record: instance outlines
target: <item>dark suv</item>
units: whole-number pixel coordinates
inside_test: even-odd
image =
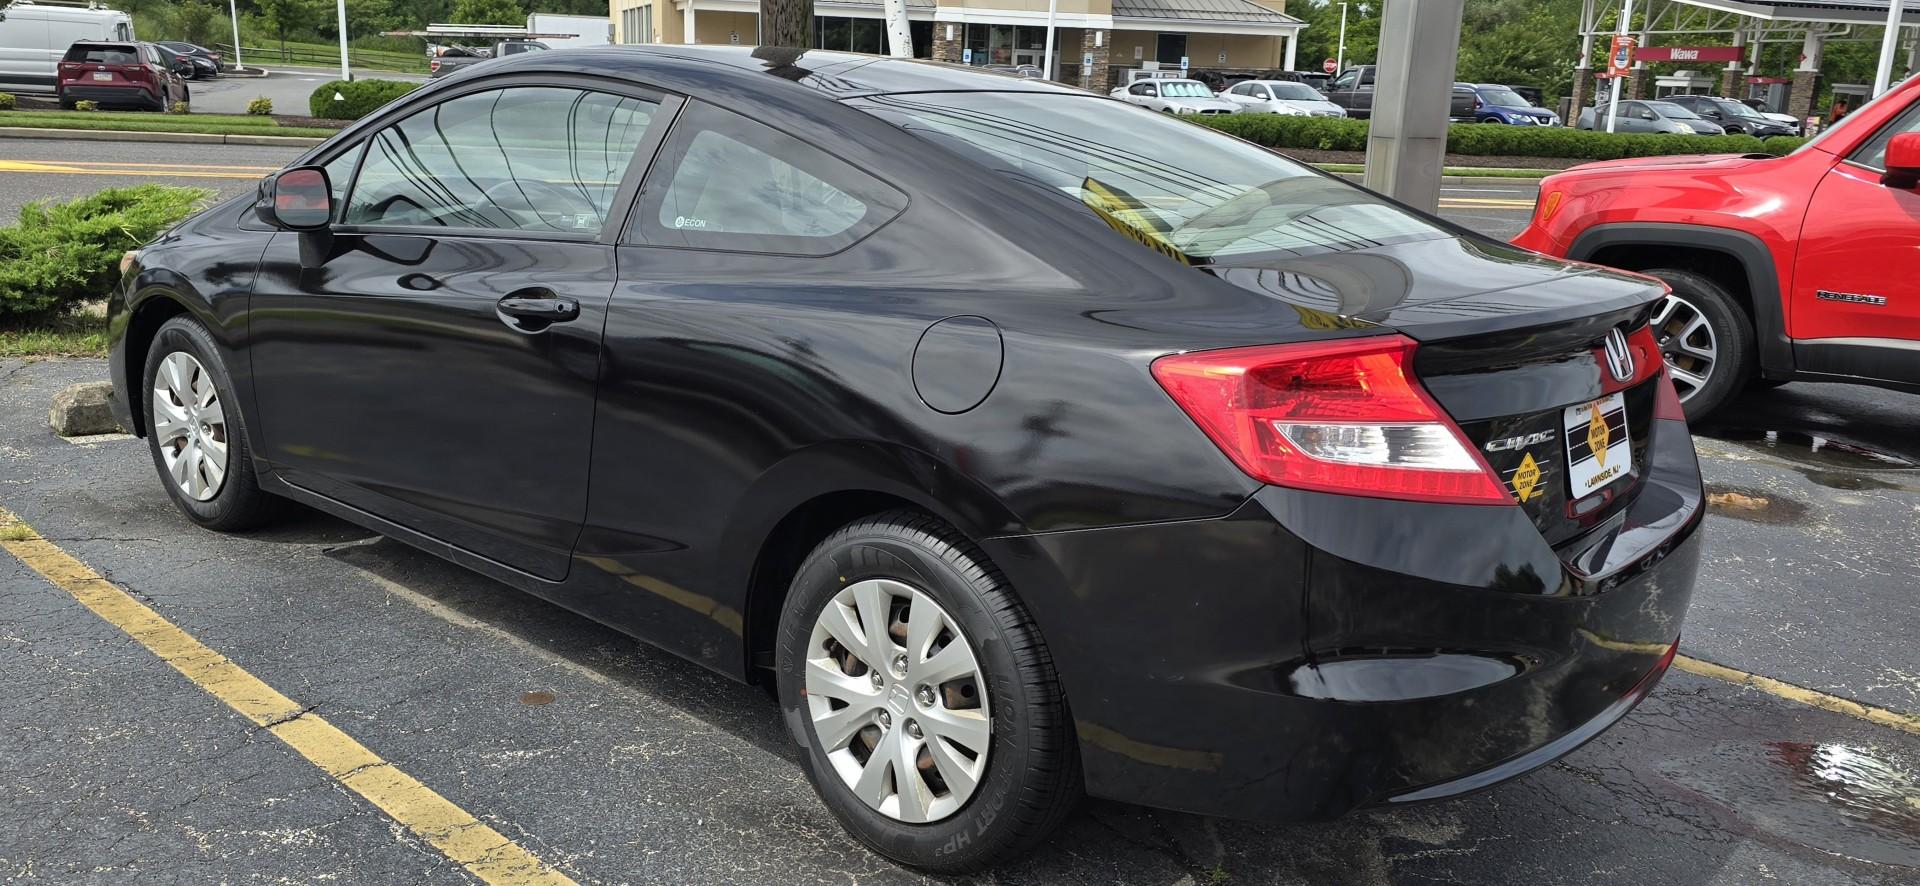
[[[1709,122],[1722,127],[1727,134],[1744,134],[1761,137],[1794,135],[1794,130],[1784,123],[1770,119],[1750,107],[1734,99],[1700,95],[1672,95],[1664,100],[1683,107]]]
[[[61,109],[72,110],[78,101],[93,101],[103,106],[118,106],[170,111],[175,103],[185,103],[191,97],[182,73],[192,73],[190,63],[182,61],[182,71],[170,68],[154,44],[134,42],[79,42],[71,45],[58,67],[56,98]]]

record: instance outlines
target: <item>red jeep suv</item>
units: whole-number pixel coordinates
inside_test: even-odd
[[[1870,103],[1788,156],[1736,155],[1643,158],[1583,165],[1544,179],[1531,223],[1514,243],[1542,253],[1645,273],[1667,282],[1673,293],[1657,310],[1653,325],[1690,419],[1705,418],[1749,383],[1776,384],[1794,380],[1854,382],[1920,392],[1920,163],[1920,77],[1913,77]]]

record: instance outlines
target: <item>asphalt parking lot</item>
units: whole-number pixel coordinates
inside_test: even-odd
[[[268,63],[266,77],[236,76],[228,75],[213,79],[193,81],[190,85],[192,107],[198,113],[245,114],[249,102],[256,97],[266,97],[272,100],[277,113],[306,115],[310,94],[324,83],[339,79],[339,69],[282,66]],[[355,79],[389,79],[423,82],[426,76],[374,70],[354,70]]]
[[[105,377],[101,360],[0,361],[0,516],[0,614],[0,878],[22,882],[471,882],[476,876],[426,834],[484,830],[483,861],[516,851],[538,859],[542,872],[582,883],[890,883],[922,880],[855,845],[813,797],[769,697],[427,555],[318,514],[265,533],[225,537],[193,528],[172,510],[140,440],[59,441],[44,427],[48,399],[65,384]],[[1920,569],[1920,396],[1799,383],[1746,397],[1696,440],[1714,502],[1704,566],[1682,645],[1686,661],[1634,715],[1587,747],[1530,777],[1461,801],[1296,826],[1250,824],[1089,801],[1052,843],[980,882],[1210,884],[1552,883],[1910,883],[1920,878],[1920,600],[1911,591]],[[0,150],[0,192],[10,200],[70,184],[86,190],[146,177],[245,191],[251,175],[192,177],[184,162],[159,167],[152,148],[105,143],[79,173],[8,170],[4,161],[58,166],[59,143],[6,143]],[[278,728],[304,718],[323,721],[429,793],[377,806],[349,771],[329,772]],[[297,705],[267,727],[230,707],[233,681],[187,679],[193,662],[150,649],[188,636]],[[1450,191],[1443,213],[1499,237],[1518,229],[1526,210],[1483,201],[1526,198]],[[172,628],[145,624],[142,642],[83,602],[122,591]],[[239,148],[195,160],[200,166],[276,166],[291,153]],[[421,828],[429,812],[451,808],[475,822]]]

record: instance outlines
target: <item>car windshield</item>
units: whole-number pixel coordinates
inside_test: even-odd
[[[1668,102],[1650,101],[1645,103],[1647,107],[1664,117],[1671,119],[1701,119],[1695,114],[1682,106]]]
[[[1487,105],[1502,107],[1529,108],[1533,105],[1507,87],[1482,87],[1477,90],[1479,98]]]
[[[1321,93],[1302,83],[1288,82],[1277,82],[1268,84],[1276,99],[1299,101],[1323,101],[1324,97]]]
[[[1728,99],[1713,99],[1711,104],[1729,116],[1751,119],[1765,120],[1763,116],[1744,104]]]
[[[967,92],[875,96],[856,105],[919,137],[954,150],[986,168],[1061,199],[1148,248],[1187,264],[1231,264],[1257,254],[1303,255],[1354,250],[1398,242],[1449,237],[1452,233],[1367,191],[1313,171],[1279,155],[1206,128],[1096,96]]]
[[[1181,80],[1163,81],[1160,85],[1160,93],[1161,97],[1184,98],[1205,98],[1212,97],[1213,93],[1203,84],[1197,81]]]

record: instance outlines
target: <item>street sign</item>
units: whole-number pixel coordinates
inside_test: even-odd
[[[1084,53],[1081,68],[1081,75],[1084,77],[1090,77],[1092,73],[1094,61],[1094,57],[1092,53]]]
[[[1328,74],[1333,74],[1337,72],[1337,60],[1332,58],[1326,58],[1323,63],[1323,71]]]
[[[972,65],[973,51],[970,47],[963,50],[963,64]]]
[[[1640,48],[1634,55],[1637,60],[1647,62],[1735,62],[1744,60],[1744,47],[1732,46],[1686,47],[1649,47]]]
[[[1612,77],[1623,77],[1628,76],[1633,59],[1636,40],[1632,35],[1615,35],[1612,40],[1609,56],[1608,75]]]
[[[1179,66],[1184,76],[1190,65],[1190,60],[1188,56],[1181,56]]]

